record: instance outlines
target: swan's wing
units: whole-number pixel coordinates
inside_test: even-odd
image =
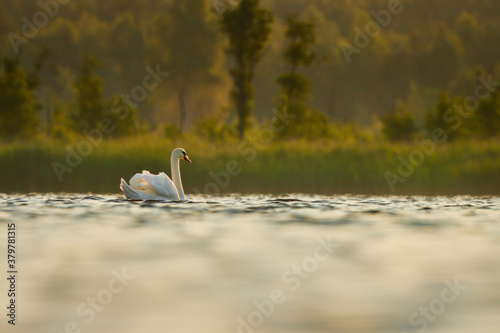
[[[157,195],[146,190],[134,189],[122,178],[121,181],[120,188],[124,193],[127,199],[152,200],[157,199]]]
[[[130,186],[134,189],[138,191],[144,192],[148,192],[153,195],[160,196],[153,186],[149,184],[145,177],[146,177],[150,176],[149,172],[145,173],[140,174],[136,174],[131,178],[130,182]]]
[[[121,179],[120,188],[123,192],[125,195],[127,199],[137,199],[139,198],[139,194],[131,188],[130,187],[122,177]]]
[[[147,171],[143,171],[143,173],[134,175],[130,181],[131,187],[136,190],[146,191],[156,195],[160,197],[166,198],[172,200],[179,200],[179,196],[177,190],[175,186],[168,176],[163,172],[158,175],[152,175]]]
[[[156,175],[147,175],[145,178],[149,184],[153,187],[156,192],[162,196],[172,200],[179,200],[178,192],[176,187],[169,177],[165,173],[161,172],[160,174]]]

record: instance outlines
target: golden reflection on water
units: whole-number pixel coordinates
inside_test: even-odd
[[[294,195],[280,198],[263,196],[191,197],[187,203],[149,202],[127,202],[116,196],[67,195],[4,195],[0,197],[0,252],[4,252],[7,222],[16,222],[18,230],[19,270],[18,324],[15,329],[21,332],[63,332],[68,328],[85,332],[324,332],[416,332],[420,329],[430,332],[494,332],[500,323],[500,265],[498,258],[500,243],[500,198],[443,197],[423,198],[338,196],[334,197]],[[3,280],[0,286],[3,296],[7,286]],[[12,329],[2,320],[2,328]]]

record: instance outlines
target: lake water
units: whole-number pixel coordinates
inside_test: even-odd
[[[0,195],[0,270],[1,332],[132,332],[260,332],[265,333],[314,332],[429,332],[444,333],[497,332],[500,325],[500,197],[408,197],[267,195],[208,197],[191,195],[188,202],[130,202],[117,195],[33,194],[29,195]],[[8,225],[14,222],[16,226],[16,327],[7,324],[8,289],[6,252]]]

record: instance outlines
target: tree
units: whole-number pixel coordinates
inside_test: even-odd
[[[125,91],[129,90],[142,80],[144,73],[144,67],[142,63],[144,57],[145,43],[140,26],[135,22],[131,13],[126,13],[116,18],[109,28],[106,44],[107,54],[114,66],[109,66],[112,70],[112,77],[116,79],[110,82],[116,87],[119,88],[118,91]]]
[[[107,109],[107,116],[111,121],[113,125],[113,130],[111,135],[115,137],[121,137],[133,135],[137,134],[139,131],[139,125],[140,119],[137,110],[130,105],[125,101],[123,97],[116,95],[112,97],[112,98]]]
[[[500,134],[500,93],[497,88],[491,95],[488,99],[481,100],[477,108],[474,113],[473,118],[473,128],[476,136],[486,138],[498,137]]]
[[[222,82],[223,50],[215,16],[211,12],[209,0],[186,0],[172,2],[168,15],[159,14],[153,22],[154,35],[153,52],[168,68],[170,74],[168,81],[175,90],[179,108],[179,127],[181,132],[185,130],[187,121],[188,113],[195,90],[200,88],[215,87]]]
[[[54,96],[51,101],[51,110],[50,114],[51,120],[47,125],[47,131],[50,138],[64,141],[71,140],[75,134],[72,130],[71,121],[68,116],[67,105],[56,96]]]
[[[449,92],[441,91],[436,102],[435,108],[426,112],[425,117],[425,127],[428,134],[432,135],[433,131],[437,129],[443,130],[446,134],[448,139],[451,140],[455,139],[459,136],[460,132],[453,126],[455,126],[454,122],[449,121],[450,112],[453,108],[454,104],[458,104],[458,99],[455,101],[450,99]]]
[[[3,69],[0,75],[0,137],[9,140],[29,138],[35,135],[39,121],[37,113],[40,107],[33,92],[29,87],[27,74],[16,59],[5,57],[3,59]]]
[[[41,72],[46,59],[48,58],[50,54],[50,49],[45,44],[37,55],[34,61],[33,68],[34,66],[34,71],[28,74],[27,82],[28,84],[28,88],[32,90],[36,89],[37,88],[41,85],[41,81],[40,72]]]
[[[229,40],[229,44],[228,53],[233,57],[234,65],[230,72],[233,80],[233,87],[231,95],[233,101],[236,107],[238,118],[238,123],[237,128],[240,139],[243,140],[253,109],[254,88],[252,82],[255,76],[255,67],[262,58],[264,48],[269,38],[271,31],[271,25],[273,21],[273,14],[269,11],[259,7],[259,0],[241,0],[238,6],[234,8],[226,10],[223,14],[221,22],[222,30]]]
[[[428,84],[440,88],[445,88],[451,79],[452,80],[456,75],[460,64],[460,60],[463,52],[463,46],[460,39],[455,32],[449,29],[443,24],[439,24],[436,29],[435,35],[425,58],[427,71],[426,79]]]
[[[463,9],[462,11],[455,21],[455,26],[454,28],[460,38],[461,38],[465,45],[474,47],[478,46],[479,34],[480,34],[481,26],[474,15],[470,13]]]
[[[309,81],[296,72],[299,66],[309,66],[317,56],[308,48],[316,42],[315,28],[313,22],[305,22],[299,21],[296,15],[287,17],[287,27],[286,36],[289,44],[283,54],[285,61],[290,65],[290,69],[289,73],[281,75],[278,79],[278,83],[285,92],[287,99],[290,103],[304,99],[310,92]]]
[[[75,85],[75,94],[73,120],[78,132],[85,130],[89,131],[95,129],[99,129],[101,120],[105,117],[105,111],[102,100],[103,90],[103,82],[101,78],[94,75],[95,70],[101,65],[91,56],[86,54],[83,59],[83,64],[81,68],[80,73]]]
[[[291,123],[280,133],[283,137],[298,137],[317,138],[327,133],[328,117],[316,110],[310,109],[306,102],[311,92],[311,86],[310,81],[298,72],[299,67],[305,67],[310,65],[317,56],[308,49],[316,42],[315,27],[312,22],[300,21],[295,14],[287,18],[287,25],[286,36],[288,45],[284,51],[283,56],[290,69],[287,73],[280,75],[277,80],[281,93],[277,105],[278,109],[287,108],[287,111],[295,116]]]
[[[417,133],[417,129],[415,124],[415,120],[413,115],[410,111],[408,107],[402,101],[398,101],[398,102],[395,108],[390,110],[381,118],[383,126],[382,132],[389,141],[403,141],[408,142],[412,141]]]

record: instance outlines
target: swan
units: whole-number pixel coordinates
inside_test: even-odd
[[[151,172],[144,170],[141,174],[137,173],[130,180],[130,186],[122,177],[121,180],[120,189],[123,191],[127,199],[152,200],[185,200],[185,197],[181,179],[179,163],[182,158],[190,163],[191,161],[183,148],[177,148],[172,151],[170,162],[171,162],[171,169],[172,181],[164,172],[160,172],[157,176],[149,173]]]

